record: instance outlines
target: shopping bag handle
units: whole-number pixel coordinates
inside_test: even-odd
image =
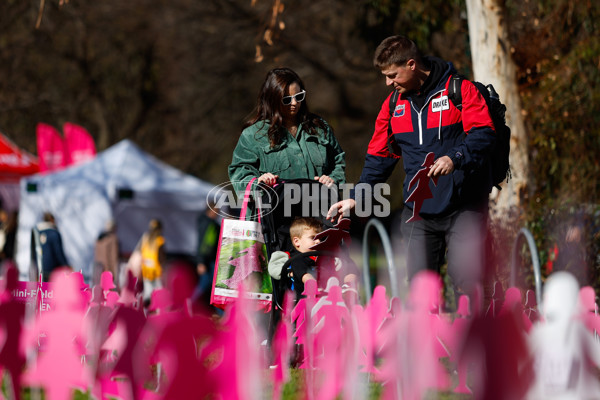
[[[240,220],[246,220],[246,217],[248,206],[249,201],[252,190],[251,191],[253,182],[258,178],[255,177],[251,179],[247,185],[245,190],[244,197],[240,214]],[[257,212],[258,220],[259,224],[261,221],[260,210],[257,206]]]

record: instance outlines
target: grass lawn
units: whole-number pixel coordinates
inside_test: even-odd
[[[293,368],[290,371],[290,381],[284,385],[282,399],[285,400],[291,400],[302,399],[303,391],[304,370]],[[359,377],[365,381],[365,391],[364,400],[376,400],[380,398],[382,393],[382,385],[378,383],[372,382],[366,383],[368,378],[365,374]],[[473,396],[455,394],[450,392],[436,392],[432,391],[423,399],[449,400],[470,400]],[[31,389],[27,388],[23,390],[22,400],[45,400],[45,396],[40,392],[31,393]],[[88,400],[93,398],[90,395],[75,390],[73,400]],[[267,387],[262,398],[265,400],[272,398],[272,387]],[[6,398],[6,391],[4,385],[2,391]]]

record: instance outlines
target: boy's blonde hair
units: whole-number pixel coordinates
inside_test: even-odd
[[[322,231],[322,225],[320,221],[316,218],[310,217],[296,217],[292,222],[290,226],[290,237],[292,240],[296,237],[301,238],[304,231],[307,230],[314,230],[318,233]]]

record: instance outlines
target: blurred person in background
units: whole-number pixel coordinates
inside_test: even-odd
[[[162,232],[162,222],[157,219],[152,219],[149,223],[147,231],[142,236],[138,245],[141,256],[141,273],[143,280],[143,298],[145,303],[149,303],[152,292],[156,289],[164,287],[162,280],[163,270],[166,265],[165,244],[165,239]]]
[[[7,212],[3,209],[0,213],[1,224],[0,222],[0,262],[10,261],[14,261],[14,252],[16,237],[18,215],[18,211]]]
[[[98,282],[100,276],[103,272],[107,271],[111,272],[113,277],[118,277],[119,273],[120,253],[115,221],[111,219],[106,224],[105,229],[99,236],[96,242],[94,256],[95,271],[94,272],[94,282]]]
[[[48,282],[51,274],[55,269],[62,267],[68,267],[69,265],[63,249],[62,237],[57,227],[54,215],[48,211],[43,214],[43,220],[34,227],[32,231],[31,246],[31,254],[32,264],[35,268],[35,280],[37,280],[37,275],[41,270],[43,282]]]
[[[210,297],[220,233],[220,223],[218,219],[218,210],[214,201],[208,201],[206,210],[198,218],[197,224],[198,234],[197,264],[196,266],[198,281],[193,296],[193,301],[198,301],[207,306],[210,304]]]

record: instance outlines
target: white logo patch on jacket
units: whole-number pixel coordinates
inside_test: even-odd
[[[439,98],[433,99],[431,100],[432,108],[432,112],[440,112],[444,110],[449,110],[449,101],[448,96],[442,96]]]

